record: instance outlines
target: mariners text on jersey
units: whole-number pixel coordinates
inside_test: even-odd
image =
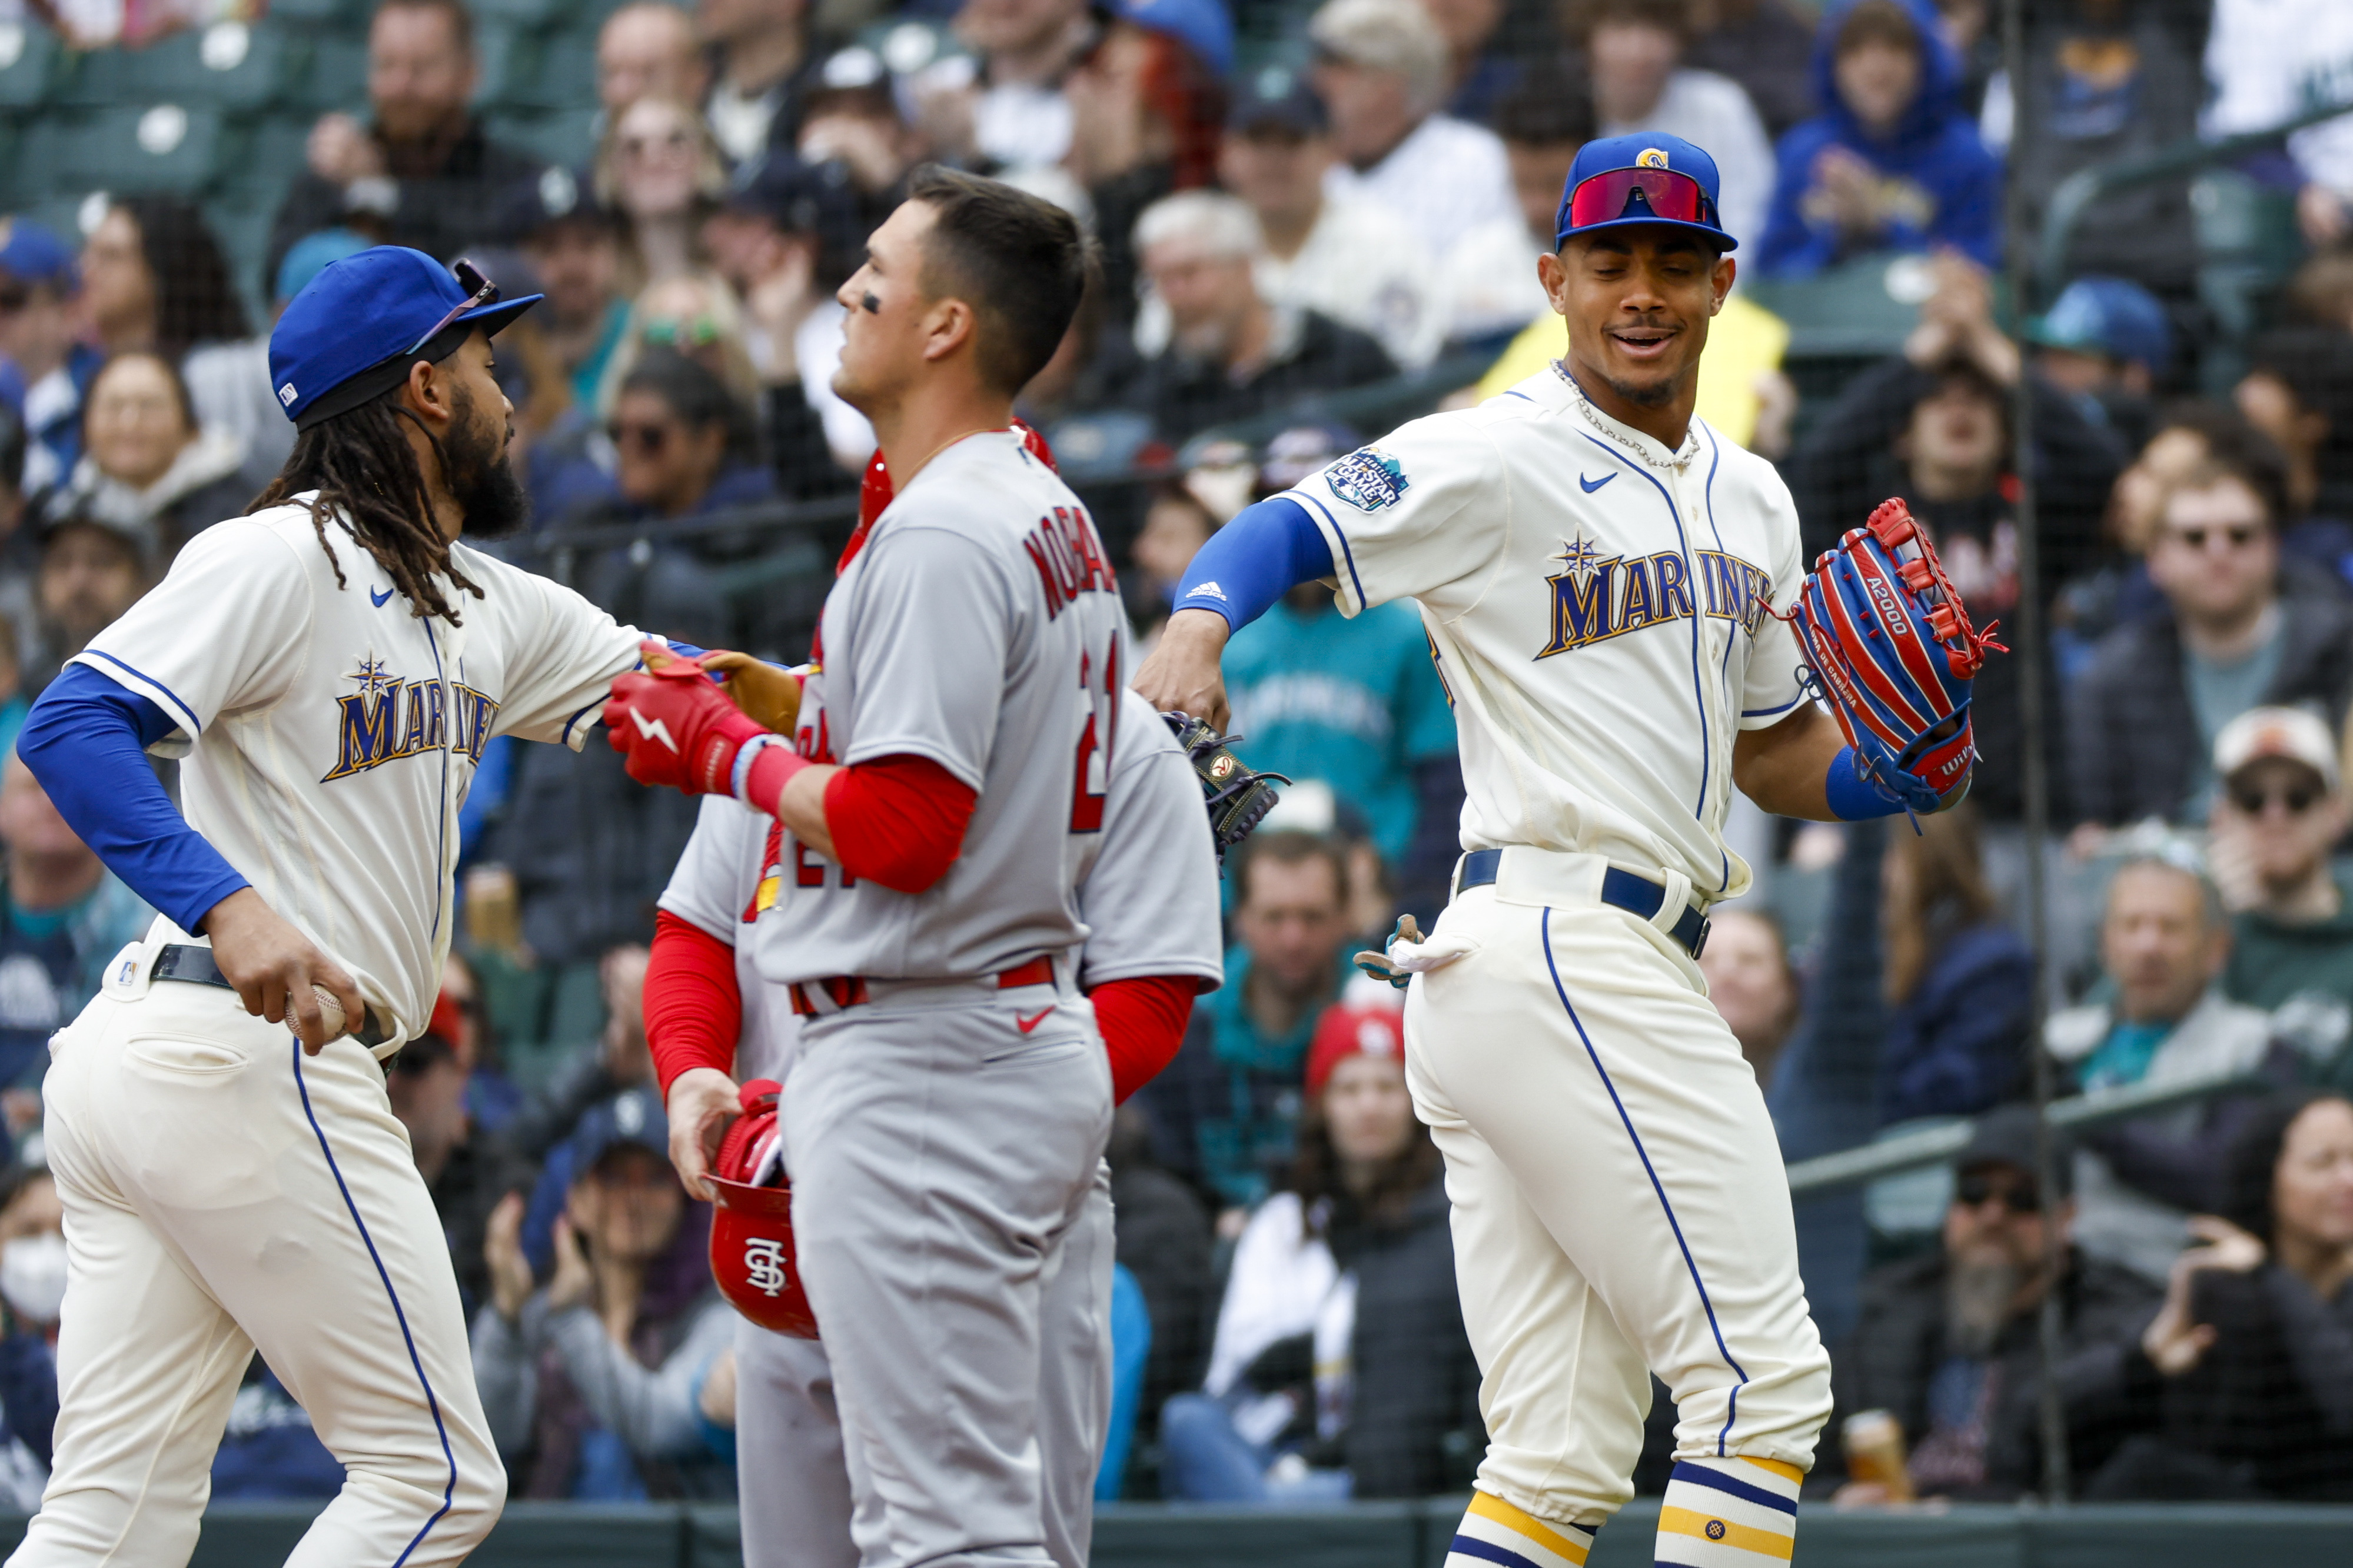
[[[371,654],[349,678],[360,684],[360,691],[336,700],[340,713],[337,762],[320,782],[332,782],[392,761],[450,749],[479,765],[501,704],[483,693],[457,681],[440,679],[411,679],[385,675],[383,662]]]
[[[1696,611],[1686,557],[1678,550],[1662,551],[1647,556],[1599,558],[1593,542],[1582,538],[1565,544],[1558,557],[1565,570],[1546,579],[1553,591],[1550,637],[1536,657],[1541,659],[1636,630],[1692,616]],[[1770,605],[1773,579],[1767,572],[1725,552],[1694,551],[1701,585],[1697,613],[1736,623],[1753,637]]]

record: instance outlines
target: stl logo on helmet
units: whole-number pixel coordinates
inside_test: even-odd
[[[749,1285],[772,1298],[778,1296],[790,1283],[785,1262],[782,1243],[774,1237],[750,1238],[745,1245],[744,1262]]]

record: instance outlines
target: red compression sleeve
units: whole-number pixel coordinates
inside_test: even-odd
[[[737,983],[733,947],[667,910],[659,910],[644,990],[644,1009],[648,1043],[665,1100],[673,1080],[691,1068],[702,1066],[731,1072],[742,1027],[743,1004]]]
[[[1166,1067],[1180,1047],[1199,982],[1188,975],[1141,977],[1106,982],[1089,992],[1110,1057],[1115,1103],[1124,1102]]]
[[[910,894],[921,894],[941,880],[960,853],[962,839],[975,807],[977,794],[929,758],[898,755],[845,766],[827,783],[824,804],[837,862],[849,875]]]

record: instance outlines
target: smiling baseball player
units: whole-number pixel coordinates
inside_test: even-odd
[[[810,757],[748,719],[688,667],[617,680],[606,723],[637,778],[740,799],[785,824],[776,917],[754,927],[761,974],[791,989],[804,1031],[781,1121],[793,1159],[792,1217],[803,1284],[826,1332],[856,1505],[854,1533],[866,1563],[1042,1568],[1051,1561],[1039,1453],[1044,1289],[1081,1226],[1109,1129],[1112,1084],[1091,1011],[1073,988],[1072,952],[1084,935],[1074,891],[1119,749],[1126,633],[1113,572],[1084,507],[1010,426],[1012,397],[1050,357],[1075,311],[1087,270],[1086,242],[1067,213],[997,182],[927,168],[869,244],[867,262],[840,290],[849,313],[836,390],[872,421],[897,497],[856,542],[828,597],[819,626],[824,695]]]
[[[1222,715],[1218,655],[1228,634],[1299,581],[1334,579],[1345,615],[1401,596],[1417,601],[1456,711],[1468,795],[1453,899],[1428,942],[1398,941],[1388,956],[1398,978],[1415,971],[1407,1005],[1409,1082],[1447,1163],[1463,1312],[1482,1368],[1490,1446],[1449,1564],[1547,1568],[1583,1563],[1593,1532],[1628,1499],[1654,1369],[1677,1400],[1676,1454],[1654,1551],[1657,1563],[1759,1568],[1791,1555],[1799,1486],[1830,1406],[1829,1369],[1799,1280],[1789,1199],[1763,1099],[1695,966],[1708,903],[1746,891],[1750,873],[1721,835],[1735,786],[1774,813],[1818,819],[1936,808],[1967,776],[1936,785],[1859,758],[1804,690],[1796,637],[1781,619],[1802,585],[1797,514],[1775,471],[1693,416],[1701,350],[1735,276],[1709,155],[1676,137],[1645,133],[1592,142],[1577,155],[1540,279],[1568,328],[1566,359],[1477,408],[1419,419],[1235,519],[1196,556],[1163,640],[1135,682],[1155,706]]]
[[[51,1479],[12,1568],[179,1568],[194,1548],[217,1443],[250,1355],[259,1349],[348,1476],[288,1561],[312,1568],[459,1563],[497,1521],[506,1485],[475,1391],[460,1302],[442,1227],[387,1100],[381,1061],[427,1025],[450,938],[459,812],[487,740],[502,733],[578,747],[616,676],[638,665],[642,637],[567,590],[468,547],[459,532],[502,532],[524,520],[521,489],[506,460],[511,411],[494,378],[490,338],[539,297],[508,301],[460,263],[461,282],[422,252],[383,247],[332,264],[287,307],[270,339],[271,374],[298,438],[285,468],[248,517],[216,523],[185,546],[164,582],[91,642],[35,705],[18,748],[69,824],[164,918],[111,966],[102,993],[54,1041],[45,1091],[48,1158],[65,1209],[69,1269],[58,1354],[61,1403]],[[145,751],[184,756],[185,820],[149,770]]]
[[[1115,1100],[1122,1100],[1163,1067],[1179,1044],[1193,994],[1222,980],[1216,867],[1197,778],[1156,714],[1133,692],[1124,694],[1121,747],[1111,770],[1103,826],[1079,891],[1089,934],[1079,958],[1078,985],[1093,1005],[1112,1064]],[[681,1085],[681,1108],[707,1102],[694,1091],[720,1080],[708,1103],[735,1103],[734,1075],[789,1082],[798,1028],[786,989],[759,981],[752,926],[778,920],[769,878],[781,874],[782,847],[775,821],[715,798],[707,801],[666,893],[648,989],[649,1038],[667,1097]],[[851,1494],[828,1361],[821,1342],[776,1332],[744,1321],[737,1329],[735,1403],[745,1563],[752,1568],[854,1568],[860,1556],[850,1533]],[[1047,1296],[1042,1341],[1040,1445],[1049,1552],[1061,1568],[1083,1568],[1090,1536],[1092,1489],[1109,1402],[1108,1332],[1112,1221],[1105,1169]],[[672,1128],[672,1155],[691,1187],[702,1180],[715,1127],[680,1116]],[[799,715],[802,744],[813,743],[822,696],[812,679]],[[741,1041],[725,1037],[723,1020],[741,1010]]]

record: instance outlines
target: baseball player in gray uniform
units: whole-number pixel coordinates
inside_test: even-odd
[[[792,1154],[793,1221],[807,1297],[828,1334],[862,1561],[869,1564],[1049,1564],[1039,1439],[1045,1294],[1092,1194],[1113,1108],[1110,1069],[1073,964],[1084,931],[1073,889],[1102,826],[1128,661],[1116,583],[1084,507],[1009,426],[1012,397],[1050,358],[1075,310],[1086,273],[1085,242],[1067,213],[995,181],[925,169],[840,292],[849,312],[836,390],[872,420],[897,498],[854,543],[820,618],[823,710],[807,756],[748,719],[686,666],[617,680],[606,723],[636,777],[736,798],[781,820],[788,838],[774,912],[754,927],[754,961],[765,981],[788,988],[804,1031],[781,1123]]]
[[[641,638],[573,593],[470,548],[457,536],[521,522],[521,490],[504,458],[511,411],[494,379],[490,337],[538,297],[508,302],[461,263],[461,281],[421,252],[383,247],[332,265],[290,305],[271,336],[272,381],[299,436],[287,467],[250,515],[217,523],[190,542],[162,583],[77,658],[35,707],[19,749],[69,822],[163,918],[110,966],[102,993],[54,1039],[46,1091],[47,1151],[64,1210],[69,1268],[58,1357],[61,1401],[51,1479],[13,1568],[94,1563],[177,1568],[194,1550],[214,1454],[247,1363],[258,1347],[348,1474],[289,1562],[320,1568],[459,1563],[497,1521],[506,1484],[473,1386],[464,1321],[443,1230],[387,1100],[381,1062],[427,1025],[450,938],[458,814],[486,741],[505,733],[578,747],[614,678],[638,663]],[[148,751],[183,756],[184,819],[149,770]]]
[[[1146,977],[1185,976],[1190,989],[1214,989],[1223,975],[1215,862],[1197,777],[1147,702],[1128,692],[1098,852],[1079,890],[1089,935],[1079,957],[1081,992]],[[854,1568],[860,1555],[851,1537],[851,1494],[829,1362],[822,1343],[739,1322],[736,1338],[736,1415],[744,1552],[748,1568]],[[1108,1400],[1107,1334],[1111,1211],[1103,1170],[1065,1259],[1046,1292],[1039,1430],[1049,1551],[1063,1568],[1084,1563]],[[786,990],[761,983],[745,928],[764,918],[760,889],[777,863],[766,830],[775,824],[715,797],[705,801],[696,830],[660,902],[662,910],[729,951],[744,1022],[731,1066],[741,1077],[788,1083],[799,1029]],[[673,1138],[673,1155],[691,1184],[707,1167],[698,1130],[681,1125]],[[697,1068],[678,1068],[664,1039],[652,1039],[666,1088]],[[814,681],[799,713],[802,728],[814,728]],[[1122,1047],[1103,1025],[1115,1061]]]

